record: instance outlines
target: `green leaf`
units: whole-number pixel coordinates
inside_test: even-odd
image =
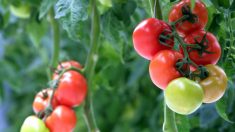
[[[235,0],[233,0],[233,1],[229,9],[230,9],[231,12],[234,12],[235,10]]]
[[[59,20],[62,25],[62,26],[68,33],[71,38],[75,40],[80,40],[82,35],[83,33],[84,35],[84,28],[86,28],[85,25],[88,26],[86,21],[88,20],[88,4],[87,0],[60,0],[56,3],[55,10],[56,10],[55,14],[55,18]]]
[[[48,12],[53,5],[58,1],[56,0],[43,0],[40,6],[39,13],[39,19],[43,18]]]
[[[4,27],[4,19],[1,13],[0,14],[0,29]]]
[[[217,112],[220,116],[221,117],[226,121],[230,123],[235,123],[229,119],[227,114],[226,111],[226,110],[228,106],[228,102],[232,100],[227,100],[230,98],[228,96],[224,95],[220,100],[216,102],[216,108]],[[233,85],[231,82],[229,86],[230,86],[232,87],[228,87],[227,93],[228,92],[230,92],[230,90],[233,86]]]
[[[188,117],[184,115],[176,114],[175,113],[175,118],[177,127],[179,132],[190,132],[190,125]]]
[[[33,22],[31,24],[30,22],[27,26],[27,33],[28,33],[31,40],[36,47],[38,47],[42,39],[46,32],[46,28],[44,23],[40,22],[42,23]]]

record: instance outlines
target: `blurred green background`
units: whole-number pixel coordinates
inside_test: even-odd
[[[99,9],[101,21],[101,31],[100,38],[99,59],[95,72],[92,91],[95,116],[99,127],[102,132],[158,132],[162,130],[163,118],[163,92],[154,86],[149,77],[148,68],[149,61],[146,60],[137,55],[132,45],[132,32],[136,25],[142,20],[151,16],[149,1],[145,0],[99,0],[97,5]],[[47,16],[38,19],[43,3],[48,2],[55,6],[56,15],[62,15],[57,12],[58,7],[63,0],[43,0],[0,0],[0,132],[18,132],[26,116],[33,115],[32,104],[35,94],[42,89],[48,87],[48,79],[47,74],[52,55],[53,41],[52,30]],[[234,51],[227,56],[228,50],[234,47],[234,37],[231,43],[229,28],[226,22],[231,22],[234,36],[235,22],[234,12],[228,10],[229,7],[235,8],[235,2],[231,0],[203,0],[206,4],[209,14],[209,21],[206,29],[216,35],[222,47],[224,56],[220,60],[219,65],[224,68],[230,79],[229,85],[225,95],[219,103],[202,105],[200,109],[185,119],[190,130],[194,132],[235,132],[235,124],[229,123],[219,116],[217,111],[225,117],[227,113],[229,120],[235,121],[235,87],[234,83],[235,77],[235,55]],[[59,61],[71,60],[75,60],[84,65],[89,48],[90,32],[90,21],[87,12],[83,12],[83,19],[81,18],[73,24],[69,18],[76,15],[73,10],[68,10],[65,15],[61,16],[57,19],[60,24],[60,34],[61,40]],[[15,16],[11,13],[9,6],[21,4],[28,4],[31,8],[31,17],[27,19],[22,19]],[[81,107],[76,108],[78,120],[77,126],[75,131],[85,132],[87,129],[84,121]],[[161,0],[163,16],[166,21],[168,13],[175,1],[173,0]],[[87,0],[79,0],[74,6],[82,5],[82,9],[88,8]],[[185,123],[180,120],[176,123],[181,126]],[[228,20],[225,14],[230,14],[232,17]],[[183,119],[178,114],[176,119]]]

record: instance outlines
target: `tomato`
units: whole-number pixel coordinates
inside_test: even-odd
[[[134,47],[138,54],[146,59],[151,60],[156,53],[161,50],[166,49],[171,49],[171,47],[164,46],[160,41],[160,35],[166,35],[170,33],[171,33],[171,29],[169,25],[164,22],[154,18],[148,18],[140,23],[135,29],[133,33],[133,41]],[[173,39],[169,40],[167,40],[161,39],[166,43],[171,46],[174,44]]]
[[[59,104],[65,105],[70,107],[74,107],[79,105],[82,103],[86,96],[87,90],[87,83],[85,78],[79,73],[75,71],[68,71],[64,73],[59,81],[59,83],[58,87],[55,92],[55,97]]]
[[[180,77],[181,75],[177,70],[175,66],[177,61],[181,59],[183,59],[183,55],[178,52],[171,50],[163,50],[159,52],[158,52],[151,61],[149,67],[149,69],[150,77],[153,83],[158,87],[162,89],[165,89],[169,82],[174,79]]]
[[[196,43],[195,38],[199,43],[203,38],[206,33],[206,39],[209,40],[202,45],[206,46],[208,46],[204,49],[210,53],[203,52],[205,53],[200,54],[201,50],[193,50],[190,48],[187,50],[192,50],[189,54],[190,59],[195,62],[195,63],[199,65],[216,64],[218,61],[220,57],[221,53],[221,48],[216,38],[212,33],[206,32],[202,30],[198,30],[189,35],[185,37],[184,41],[189,44],[194,44]]]
[[[33,109],[36,114],[41,111],[45,110],[45,109],[49,104],[50,98],[52,95],[53,89],[51,88],[47,88],[49,89],[45,89],[41,91],[38,93],[37,94],[34,99],[33,105]],[[52,106],[54,109],[58,104],[57,100],[54,98],[53,97]]]
[[[192,113],[198,109],[201,105],[203,100],[203,90],[201,86],[197,83],[184,77],[180,77],[182,78],[178,78],[170,82],[166,89],[164,94],[165,96],[165,100],[168,107],[173,111],[179,114],[187,115]]]
[[[17,6],[11,5],[10,4],[10,9],[11,13],[17,17],[25,19],[30,17],[30,13],[31,7],[29,5],[25,4],[21,4]]]
[[[196,17],[196,18],[191,17],[191,19],[198,19],[194,22],[190,21],[192,20],[187,19],[181,23],[176,24],[177,32],[183,37],[195,30],[203,29],[207,23],[208,21],[208,13],[206,7],[200,0],[196,0],[195,6],[192,12]],[[182,11],[182,7],[188,6],[192,5],[190,4],[190,0],[182,0],[184,1],[180,1],[178,4],[174,5],[172,9],[169,14],[169,22],[174,22],[181,18],[183,15]]]
[[[221,98],[224,94],[227,87],[227,80],[228,80],[226,75],[224,71],[219,67],[215,65],[210,64],[205,66],[207,69],[209,73],[209,76],[206,78],[202,80],[199,80],[199,83],[202,87],[204,91],[204,95],[203,102],[206,103],[211,103],[215,102]]]
[[[42,120],[35,116],[30,116],[26,118],[22,126],[21,127],[20,132],[49,132],[49,130],[46,126],[44,122]]]
[[[77,121],[75,112],[70,108],[62,105],[57,107],[56,108],[56,109],[47,117],[45,121],[46,125],[50,130],[50,132],[72,132],[76,125],[76,121]]]
[[[67,69],[73,66],[74,67],[80,69],[82,69],[82,67],[80,63],[76,61],[72,60],[68,61],[65,61],[61,63],[58,65],[56,70],[59,71],[63,69],[63,68],[66,69]],[[54,73],[53,77],[54,79],[58,77],[58,74],[56,73]]]

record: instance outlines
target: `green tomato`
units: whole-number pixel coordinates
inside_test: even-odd
[[[49,130],[46,126],[44,122],[42,120],[35,116],[30,116],[26,118],[21,128],[20,132],[49,132]]]
[[[10,5],[10,9],[11,13],[17,17],[25,19],[30,17],[30,6],[28,5],[20,5],[18,6]]]
[[[169,83],[166,89],[164,94],[165,96],[165,100],[168,107],[173,111],[179,114],[186,115],[190,114],[197,110],[201,105],[203,100],[203,90],[201,86],[197,83],[184,77],[179,78],[175,79]]]

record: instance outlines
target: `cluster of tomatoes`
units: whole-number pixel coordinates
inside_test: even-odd
[[[76,118],[76,114],[72,108],[79,106],[84,100],[86,96],[87,90],[87,84],[86,80],[82,74],[77,71],[70,69],[73,68],[82,69],[82,66],[78,62],[74,61],[67,61],[61,63],[57,68],[57,69],[53,76],[53,84],[52,88],[44,89],[38,93],[35,97],[33,104],[33,110],[36,115],[34,115],[27,117],[23,124],[21,128],[21,132],[71,132],[75,128],[77,119]]]
[[[192,113],[200,107],[202,103],[213,103],[222,97],[227,87],[227,78],[223,69],[216,65],[221,55],[221,48],[215,36],[211,33],[207,32],[204,28],[208,20],[208,15],[206,7],[200,0],[196,0],[194,8],[191,8],[191,4],[190,0],[183,0],[176,4],[175,4],[169,14],[169,24],[163,21],[153,18],[149,18],[138,24],[133,33],[133,41],[134,47],[138,54],[148,60],[150,60],[149,71],[150,77],[153,83],[158,87],[164,90],[165,101],[168,107],[175,112],[180,114],[187,115]],[[179,47],[177,51],[175,47]]]

